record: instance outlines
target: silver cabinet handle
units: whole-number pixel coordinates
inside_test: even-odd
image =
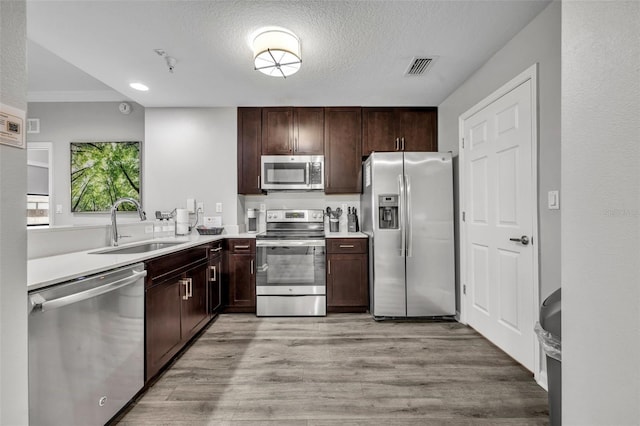
[[[405,149],[405,139],[403,136],[401,139],[401,150],[404,151]]]
[[[395,150],[398,151],[399,149],[399,138],[396,138],[395,141]]]
[[[147,271],[135,272],[132,276],[130,276],[99,287],[55,299],[49,300],[44,299],[39,293],[33,296],[34,299],[39,297],[37,301],[34,304],[34,309],[42,311],[45,311],[62,307],[74,303],[89,299],[118,289],[131,284],[144,277],[147,275]]]
[[[252,259],[250,263],[250,274],[253,275],[254,273],[254,260]]]
[[[183,296],[182,297],[183,300],[189,300],[188,279],[181,279],[180,282],[180,284],[185,286],[185,291]]]
[[[193,297],[193,280],[192,278],[188,278],[189,290],[189,298]]]
[[[210,268],[213,272],[213,277],[209,280],[212,281],[216,281],[216,275],[217,277],[216,270],[217,269],[215,265],[211,265],[213,266],[210,266]]]
[[[217,247],[219,248],[211,249],[210,248],[210,252],[214,253],[217,252],[221,251],[222,249],[222,247]]]
[[[257,188],[260,189],[261,187],[261,178],[260,180],[261,176],[259,174],[257,177]]]
[[[519,242],[524,245],[528,245],[530,241],[528,237],[525,235],[524,235],[519,238],[510,238],[510,241]]]
[[[328,274],[331,275],[331,261],[329,258],[328,263]]]
[[[354,245],[352,245],[340,244],[339,247],[342,248],[354,248]]]
[[[248,245],[236,245],[235,247],[234,245],[234,250],[237,249],[249,249],[250,246]]]

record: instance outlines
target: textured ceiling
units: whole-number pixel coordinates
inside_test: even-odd
[[[29,0],[27,11],[28,35],[30,40],[103,83],[107,91],[111,88],[145,106],[339,105],[437,105],[531,20],[548,4],[548,0],[474,1],[99,1],[91,0],[73,1]],[[263,26],[280,26],[292,30],[302,40],[302,70],[287,79],[269,77],[253,70],[249,35]],[[72,91],[67,79],[34,70],[30,70],[29,91]],[[414,56],[438,57],[425,75],[407,77],[403,74]],[[163,59],[153,51],[159,47],[177,60],[174,74],[169,73]],[[127,86],[133,81],[142,81],[151,88],[147,93],[137,92]],[[46,66],[44,61],[29,53],[30,67]],[[95,88],[76,89],[90,92]]]

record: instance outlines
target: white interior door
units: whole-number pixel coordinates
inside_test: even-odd
[[[534,270],[536,260],[534,247],[535,219],[535,170],[532,165],[535,129],[535,108],[531,106],[535,91],[532,81],[528,79],[463,120],[464,143],[463,174],[464,243],[463,284],[466,284],[465,306],[467,323],[531,371],[535,370],[537,346],[533,329],[536,316],[537,292],[537,275]]]

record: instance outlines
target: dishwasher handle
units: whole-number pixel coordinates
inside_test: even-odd
[[[48,300],[44,299],[40,293],[29,297],[32,305],[32,310],[44,312],[50,310],[59,308],[67,305],[85,300],[113,291],[131,284],[146,276],[148,271],[144,270],[140,272],[134,272],[132,276],[123,278],[104,285],[81,292],[54,299]]]

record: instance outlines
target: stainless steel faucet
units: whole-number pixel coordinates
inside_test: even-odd
[[[146,220],[146,215],[144,211],[142,211],[140,204],[133,198],[126,197],[124,198],[120,198],[115,201],[111,209],[112,234],[111,235],[111,246],[118,246],[118,233],[117,229],[116,216],[117,208],[122,204],[126,202],[133,204],[136,208],[141,220],[142,221]]]

